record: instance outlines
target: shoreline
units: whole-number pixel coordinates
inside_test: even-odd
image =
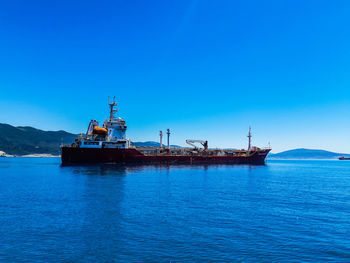
[[[4,155],[0,156],[0,158],[3,157],[13,158],[18,157],[31,158],[35,157],[36,158],[54,158],[61,157],[60,155],[44,154],[29,154],[25,155]]]

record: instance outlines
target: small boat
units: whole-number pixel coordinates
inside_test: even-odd
[[[337,159],[341,160],[350,160],[350,157],[346,157],[342,156]]]

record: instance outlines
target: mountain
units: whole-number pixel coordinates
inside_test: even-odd
[[[72,143],[77,137],[77,134],[72,134],[61,130],[59,131],[45,131],[38,129],[32,127],[24,126],[15,127],[8,124],[4,124],[0,123],[0,150],[12,155],[39,154],[43,153],[56,155],[60,154],[59,146],[61,143],[68,144]]]
[[[345,156],[349,158],[350,154],[339,153],[323,150],[307,149],[301,148],[299,149],[295,149],[282,152],[275,154],[269,154],[268,157],[270,159],[336,159],[341,156]]]
[[[61,143],[66,144],[71,144],[76,139],[78,135],[66,132],[62,130],[58,131],[45,131],[31,127],[27,126],[21,126],[17,127],[6,124],[0,123],[0,156],[2,151],[11,155],[43,154],[60,155],[60,149],[59,147]],[[150,141],[145,142],[132,142],[132,145],[138,146],[155,147],[159,146],[159,142]],[[178,148],[179,146],[175,145],[171,145],[171,148]],[[163,147],[167,147],[164,144]]]

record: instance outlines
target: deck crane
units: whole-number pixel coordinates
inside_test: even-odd
[[[196,149],[197,148],[195,144],[194,146],[194,143],[198,143],[202,144],[202,145],[204,148],[204,150],[208,150],[208,141],[200,140],[192,140],[188,139],[187,138],[186,143],[192,146]]]

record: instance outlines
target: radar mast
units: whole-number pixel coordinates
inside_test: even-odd
[[[251,128],[249,125],[249,132],[247,138],[248,136],[248,152],[251,148],[251,139],[252,135],[251,132]]]

